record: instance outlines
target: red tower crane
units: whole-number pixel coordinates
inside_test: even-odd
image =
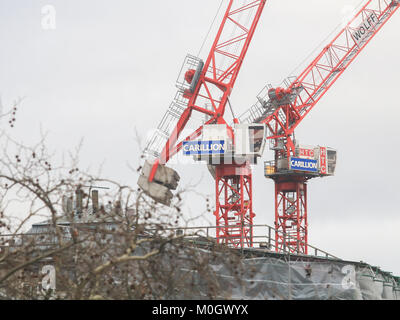
[[[244,0],[238,1],[230,0],[208,57],[205,63],[199,58],[192,56],[187,56],[177,83],[178,91],[175,98],[145,150],[147,154],[152,155],[156,160],[150,164],[145,165],[138,184],[146,193],[164,204],[169,204],[172,194],[168,189],[175,189],[180,176],[164,166],[175,154],[182,150],[183,142],[193,140],[201,136],[205,125],[215,124],[226,125],[229,135],[233,138],[233,129],[226,122],[224,118],[226,106],[252,39],[267,0]],[[251,179],[251,171],[248,161],[238,163],[234,160],[229,163],[222,162],[215,166],[216,209],[217,236],[222,242],[237,246],[251,245],[253,219]],[[193,111],[207,116],[207,121],[186,138],[179,140],[182,132],[192,117]]]
[[[329,168],[329,154],[325,148],[319,148],[315,150],[317,154],[312,154],[311,158],[318,158],[318,170],[314,172],[292,169],[291,164],[298,165],[293,159],[310,157],[301,153],[315,151],[299,148],[294,141],[294,131],[336,81],[392,16],[400,6],[400,2],[396,0],[368,0],[345,27],[338,34],[318,55],[297,78],[284,81],[285,87],[273,88],[268,85],[258,98],[258,103],[251,108],[240,118],[240,122],[265,123],[269,131],[268,138],[275,153],[275,160],[266,164],[266,176],[274,180],[275,184],[275,230],[276,251],[289,250],[293,252],[307,254],[307,235],[308,231],[307,216],[307,181],[312,178],[330,175],[334,168]]]

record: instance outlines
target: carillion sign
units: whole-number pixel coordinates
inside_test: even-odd
[[[226,150],[225,140],[219,140],[217,141],[185,141],[184,140],[182,150],[183,148],[183,154],[186,155],[205,155],[220,154],[224,154]]]
[[[290,169],[293,170],[299,171],[316,172],[317,174],[318,170],[318,165],[317,160],[307,159],[297,158],[293,158],[293,156],[290,160]]]

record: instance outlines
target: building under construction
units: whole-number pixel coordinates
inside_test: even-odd
[[[167,253],[156,260],[161,270],[173,270],[171,277],[179,278],[180,286],[192,288],[188,291],[172,290],[163,298],[168,299],[208,299],[208,283],[204,275],[197,270],[187,257],[194,254],[202,259],[209,259],[210,263],[208,267],[213,271],[213,278],[219,288],[214,299],[259,299],[275,300],[298,299],[317,299],[400,300],[400,278],[367,263],[343,260],[310,244],[305,245],[308,254],[292,253],[291,247],[280,247],[275,237],[276,229],[267,225],[252,225],[253,237],[251,246],[239,247],[227,239],[222,243],[216,236],[218,227],[212,226],[179,228],[165,227],[156,231],[149,226],[140,231],[140,239],[152,238],[156,233],[158,237],[168,239],[177,235],[181,238],[179,247],[166,247],[166,252],[171,251],[173,259],[169,258]],[[94,234],[89,240],[85,240],[84,247],[90,247],[93,239],[106,237],[117,248],[121,241],[117,231],[125,219],[117,220],[119,216],[128,216],[132,214],[116,207],[103,208],[100,215],[97,190],[92,197],[92,205],[84,208],[82,204],[82,193],[79,189],[74,202],[70,196],[65,203],[64,215],[57,218],[57,228],[61,230],[63,241],[70,243],[75,233],[77,238],[84,238],[89,234]],[[18,235],[2,235],[4,245],[0,246],[1,255],[28,251],[33,253],[33,257],[57,249],[60,243],[53,219],[32,225],[28,232]],[[64,255],[61,273],[73,281],[77,279],[79,266],[74,249]],[[38,260],[26,270],[32,274],[39,274],[44,265],[54,265],[57,254]],[[117,287],[126,281],[116,275],[112,275]],[[140,247],[131,254],[143,255],[148,248]],[[229,257],[236,257],[234,268],[225,260]],[[58,295],[63,296],[62,290],[69,290],[62,287],[57,287]],[[4,261],[0,266],[0,271],[8,268]],[[182,283],[182,278],[186,279],[187,284]],[[292,242],[289,235],[286,242]],[[119,250],[111,249],[114,254]],[[130,231],[135,234],[135,227]],[[298,244],[299,248],[306,244]]]
[[[275,249],[276,245],[274,237],[270,236],[274,232],[273,228],[265,225],[258,225],[253,227],[261,232],[265,232],[265,236],[258,236],[252,248],[229,248],[210,264],[220,289],[215,297],[217,299],[233,299],[284,300],[293,299],[302,300],[306,299],[321,300],[400,300],[400,278],[367,263],[342,260],[330,254],[311,245],[307,247],[309,254],[293,254],[288,250],[277,253]],[[187,253],[173,250],[173,262],[166,259],[158,262],[168,270],[172,263],[176,274],[190,274],[187,286],[192,288],[190,292],[178,291],[163,298],[168,299],[207,299],[207,284],[200,273],[188,263]],[[217,244],[217,239],[209,235],[216,233],[215,227],[206,227],[202,228],[192,228],[166,229],[165,234],[175,233],[183,236],[183,242],[186,247],[196,251],[197,255],[205,257],[217,255],[214,248]],[[7,246],[8,250],[18,250],[34,239],[37,247],[44,251],[49,250],[56,244],[54,229],[52,221],[46,221],[32,226],[28,233],[18,236],[12,235],[13,244]],[[100,226],[111,229],[117,225],[113,220],[96,220],[91,214],[75,219],[73,224],[69,221],[60,219],[58,224],[65,230],[76,229],[80,231],[94,229]],[[241,270],[240,280],[231,268],[227,268],[225,260],[228,253],[240,257],[234,270]],[[49,257],[38,262],[30,267],[30,272],[39,273],[41,267],[45,265],[51,265],[54,261]],[[73,279],[76,266],[72,262],[64,265],[63,273],[67,273]],[[69,231],[65,236],[65,240],[71,240]],[[145,231],[142,237],[146,237]]]

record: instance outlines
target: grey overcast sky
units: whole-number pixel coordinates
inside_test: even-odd
[[[30,143],[38,140],[41,128],[49,133],[49,145],[55,150],[62,152],[74,148],[83,136],[84,140],[82,159],[84,166],[104,164],[103,173],[109,177],[135,185],[137,178],[127,168],[126,163],[138,164],[139,150],[135,141],[135,128],[144,138],[149,130],[157,126],[176,91],[174,84],[186,53],[197,54],[220,4],[220,0],[170,0],[166,1],[98,0],[0,0],[0,93],[5,106],[18,97],[25,97],[14,132],[20,140]],[[399,205],[400,197],[398,164],[400,140],[398,132],[400,113],[398,100],[400,64],[400,11],[398,11],[298,128],[296,137],[306,145],[325,145],[337,148],[339,159],[335,177],[314,180],[309,183],[309,239],[310,243],[344,259],[367,262],[400,275],[400,218]],[[314,49],[328,43],[328,36],[361,0],[268,0],[267,4],[235,87],[231,100],[237,114],[242,113],[255,102],[255,97],[266,83],[277,85],[304,61],[309,63],[315,55]],[[255,223],[274,225],[274,199],[273,182],[264,179],[262,164],[254,168],[254,199]],[[200,181],[196,191],[210,195],[214,195],[214,183],[204,165],[179,167],[183,186]],[[42,7],[50,4],[56,9],[56,29],[47,31],[42,26]],[[193,218],[202,201],[199,196],[192,195],[186,199],[185,214]],[[210,45],[208,41],[199,56],[205,60]],[[211,213],[202,224],[215,224],[214,217]],[[265,161],[273,156],[269,149],[264,156]]]

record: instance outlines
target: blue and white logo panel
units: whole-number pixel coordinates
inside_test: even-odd
[[[226,145],[224,140],[220,140],[218,141],[185,141],[184,140],[182,150],[183,148],[183,154],[186,155],[207,155],[220,154],[224,154],[226,150]]]
[[[318,171],[318,165],[317,160],[307,159],[297,158],[293,158],[293,156],[290,160],[290,168],[291,170],[302,171],[313,172],[317,173]]]

